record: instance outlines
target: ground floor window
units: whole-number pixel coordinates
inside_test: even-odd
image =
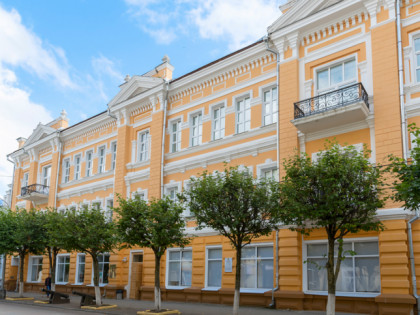
[[[182,287],[191,286],[192,270],[192,249],[181,249],[177,250],[168,250],[168,263],[167,280],[168,286],[178,286]]]
[[[39,256],[32,256],[29,258],[28,271],[28,281],[33,282],[41,282],[42,280],[42,272],[43,258]]]
[[[82,284],[84,283],[85,269],[85,254],[78,254],[77,256],[76,275],[76,284]]]
[[[222,248],[207,248],[207,267],[206,280],[207,278],[206,286],[209,287],[221,287],[222,273]]]
[[[250,245],[244,247],[242,250],[241,273],[241,288],[264,289],[273,289],[273,245]]]
[[[108,254],[102,254],[98,256],[99,272],[99,284],[108,284],[109,270],[110,259],[110,255]]]
[[[67,283],[69,278],[70,259],[70,255],[61,255],[57,256],[56,276],[56,283]]]
[[[378,240],[354,240],[352,241],[344,241],[343,247],[345,259],[342,261],[336,287],[337,292],[352,293],[380,293],[380,276],[379,257]],[[328,247],[326,242],[313,242],[306,244],[306,266],[307,291],[314,291],[327,292],[327,273],[325,267],[327,260]],[[337,252],[338,245],[337,244],[335,252]]]

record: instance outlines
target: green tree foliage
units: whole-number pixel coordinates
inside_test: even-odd
[[[99,268],[98,257],[102,254],[112,252],[117,246],[119,242],[115,223],[107,218],[99,209],[84,209],[78,212],[76,211],[71,211],[67,213],[67,221],[65,226],[62,226],[63,231],[63,248],[88,254],[92,257],[93,263],[93,280],[95,288],[95,299],[97,305],[102,305],[99,284]]]
[[[336,281],[340,270],[341,263],[344,258],[343,247],[343,237],[350,233],[356,233],[360,231],[377,231],[383,228],[382,224],[375,218],[376,210],[384,205],[381,189],[383,185],[382,171],[370,163],[367,151],[360,153],[352,146],[342,148],[336,143],[326,143],[325,150],[318,154],[317,162],[312,162],[310,158],[305,155],[297,155],[285,161],[284,166],[286,173],[280,184],[280,217],[284,224],[290,225],[304,233],[309,234],[313,228],[324,228],[328,238],[328,250],[326,267],[328,278],[328,299],[327,314],[334,314],[335,304]],[[337,242],[339,247],[336,252],[337,262],[334,262],[334,247]]]
[[[6,254],[18,254],[20,259],[19,270],[19,296],[23,298],[24,284],[24,266],[25,256],[29,253],[36,254],[43,254],[45,247],[45,229],[42,218],[42,213],[34,210],[17,209],[16,211],[7,210],[0,214],[0,251]]]
[[[161,310],[160,282],[160,261],[167,248],[176,246],[183,247],[188,244],[190,240],[185,235],[185,223],[182,216],[183,209],[178,203],[173,201],[168,198],[160,199],[152,199],[149,204],[137,196],[135,198],[126,200],[120,197],[118,198],[119,206],[114,209],[119,215],[117,226],[122,241],[125,243],[123,247],[127,247],[138,246],[152,249],[155,256],[155,310]]]
[[[236,252],[235,292],[233,313],[237,314],[239,309],[242,248],[253,240],[264,235],[268,235],[277,228],[278,190],[278,183],[271,181],[256,181],[247,170],[242,171],[235,167],[226,167],[223,173],[219,172],[211,174],[206,171],[198,178],[191,178],[191,189],[185,192],[182,198],[185,202],[196,219],[199,229],[206,227],[212,228],[222,235],[229,239]]]
[[[394,188],[395,192],[393,196],[394,200],[401,202],[403,202],[405,208],[416,211],[420,210],[420,129],[414,124],[409,124],[409,131],[415,139],[412,139],[411,158],[408,162],[402,158],[393,155],[389,156],[391,164],[388,168],[396,178],[394,182]]]

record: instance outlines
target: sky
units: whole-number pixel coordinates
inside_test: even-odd
[[[117,94],[126,74],[131,76],[145,73],[160,64],[163,56],[168,55],[174,68],[174,79],[229,53],[256,41],[266,34],[267,27],[281,15],[279,7],[286,0],[90,0],[0,0],[0,134],[2,139],[0,147],[0,198],[5,192],[8,184],[12,182],[13,164],[6,160],[6,155],[17,149],[17,137],[28,138],[39,122],[47,123],[58,117],[63,109],[67,112],[70,125],[74,124],[106,109],[108,102]]]

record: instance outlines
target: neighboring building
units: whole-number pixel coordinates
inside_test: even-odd
[[[173,197],[183,189],[188,189],[189,178],[207,170],[222,170],[225,162],[248,167],[256,177],[278,177],[278,160],[290,156],[297,149],[312,156],[323,149],[324,139],[335,137],[340,144],[365,145],[371,150],[371,161],[384,162],[388,154],[403,155],[403,140],[407,131],[402,121],[420,123],[420,1],[405,0],[401,5],[404,81],[403,114],[400,108],[396,13],[395,0],[291,0],[281,8],[284,14],[268,28],[269,42],[259,41],[176,79],[172,79],[173,67],[166,56],[157,67],[141,76],[126,77],[119,92],[108,105],[108,110],[70,127],[65,114],[47,125],[39,124],[28,139],[19,138],[19,149],[9,155],[15,161],[12,206],[43,209],[56,206],[60,211],[99,206],[109,213],[117,194],[127,198],[139,193],[145,200],[165,194]],[[344,245],[358,253],[344,262],[338,284],[337,310],[376,314],[411,314],[416,303],[411,286],[407,221],[412,215],[396,204],[388,203],[386,209],[378,209],[378,217],[387,228],[382,232],[361,233],[347,237]],[[272,289],[279,285],[274,295],[277,308],[306,309],[326,309],[326,272],[304,262],[309,258],[324,262],[327,248],[325,235],[321,229],[306,237],[284,228],[276,234],[261,238],[245,248],[242,277],[242,304],[267,305],[271,303]],[[234,252],[228,241],[210,230],[194,232],[197,236],[185,249],[170,248],[162,260],[162,299],[218,303],[232,303],[233,297],[235,260],[231,271],[226,266],[227,258],[234,258]],[[129,298],[153,299],[154,259],[151,250],[138,248],[103,256],[101,262],[101,283],[111,295],[118,288],[125,288]],[[80,253],[63,254],[58,257],[57,282],[63,285],[60,289],[91,285],[92,261]],[[47,257],[29,256],[24,278],[28,289],[40,287],[48,273]],[[417,272],[420,272],[420,223],[413,224]],[[11,284],[16,274],[16,261],[8,259],[6,280]],[[194,231],[194,220],[186,210],[189,232]],[[279,52],[279,81],[276,69],[277,59],[275,51]],[[278,246],[278,266],[275,255]]]

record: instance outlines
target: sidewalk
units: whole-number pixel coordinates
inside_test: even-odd
[[[80,301],[80,297],[71,295],[70,296],[71,303],[67,304],[50,305],[48,304],[35,304],[33,300],[25,301],[16,301],[0,300],[0,315],[9,314],[12,307],[17,308],[12,314],[39,313],[34,310],[40,311],[45,310],[45,313],[56,314],[64,313],[69,314],[73,313],[78,314],[85,312],[96,314],[135,315],[137,311],[142,310],[152,309],[155,304],[151,301],[128,300],[103,299],[103,304],[115,304],[119,306],[113,309],[93,311],[91,310],[81,310],[79,306]],[[228,315],[232,314],[232,306],[216,304],[186,303],[176,302],[170,302],[162,301],[162,308],[173,309],[177,309],[184,315]],[[325,312],[315,311],[300,311],[278,310],[270,309],[259,307],[248,307],[244,306],[240,308],[240,315],[320,315],[325,314]],[[46,300],[46,294],[32,293],[25,293],[25,297],[33,297],[37,300]],[[7,297],[17,297],[17,293],[13,292],[8,292]],[[2,309],[6,309],[7,304],[8,313],[2,313]],[[351,315],[348,313],[335,313],[338,315]],[[34,312],[28,310],[29,305]]]

